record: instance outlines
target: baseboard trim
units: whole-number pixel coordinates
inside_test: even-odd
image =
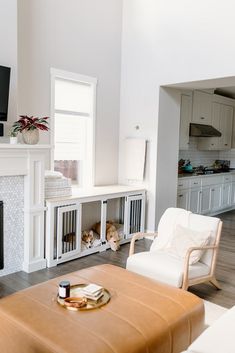
[[[30,263],[25,263],[24,261],[23,266],[23,271],[29,273],[40,270],[46,268],[46,259],[40,259],[40,260]]]

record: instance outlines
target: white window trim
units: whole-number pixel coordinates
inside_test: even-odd
[[[58,69],[52,68],[50,69],[51,83],[51,103],[50,101],[51,106],[50,110],[51,114],[50,125],[50,135],[51,157],[51,169],[54,170],[54,153],[55,143],[54,138],[55,124],[54,119],[56,111],[55,108],[55,78],[61,78],[66,80],[70,80],[78,82],[82,82],[87,83],[91,85],[93,90],[93,98],[92,121],[92,150],[91,165],[90,163],[91,170],[90,174],[91,178],[90,182],[86,183],[86,185],[83,184],[82,187],[91,187],[95,185],[95,134],[96,128],[95,130],[96,124],[96,94],[97,78],[92,77]],[[69,111],[68,114],[73,114],[73,112]],[[85,113],[84,116],[88,116]],[[65,113],[67,111],[62,111]]]

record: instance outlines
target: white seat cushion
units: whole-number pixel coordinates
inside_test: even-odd
[[[135,254],[131,256],[127,259],[127,264],[126,268],[131,271],[143,275],[179,288],[182,286],[183,275],[184,265],[184,261],[176,258],[164,251],[153,251],[149,252],[143,252]],[[189,272],[189,279],[203,276],[209,274],[209,267],[201,262],[198,262],[190,267]]]
[[[224,314],[213,324],[207,329],[192,343],[187,352],[190,353],[235,353],[234,334],[235,312],[235,306]]]

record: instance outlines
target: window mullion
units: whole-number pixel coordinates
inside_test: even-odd
[[[92,116],[88,113],[85,113],[73,111],[69,111],[57,109],[56,109],[53,111],[57,114],[70,115],[75,116],[88,117]]]

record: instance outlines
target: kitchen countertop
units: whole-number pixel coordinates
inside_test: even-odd
[[[195,177],[193,178],[197,178],[201,177],[200,178],[216,176],[224,175],[235,174],[235,170],[231,170],[228,172],[217,173],[209,174],[195,174],[193,173],[189,174],[191,173],[178,174],[178,178],[188,178],[186,179],[190,178]]]

